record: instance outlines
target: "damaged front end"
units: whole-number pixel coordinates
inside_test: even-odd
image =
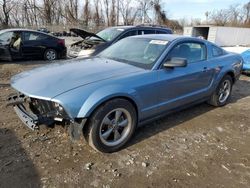
[[[50,125],[56,122],[56,121],[63,122],[70,122],[70,118],[69,117],[60,104],[50,101],[39,99],[28,97],[21,93],[15,93],[17,94],[12,94],[8,97],[8,101],[7,106],[13,106],[16,113],[23,123],[31,129],[33,130],[38,129],[40,124]]]
[[[103,42],[101,41],[81,40],[83,41],[79,41],[71,45],[68,51],[68,57],[72,58],[81,57],[89,57],[95,55],[98,51],[98,49],[102,47]]]
[[[106,41],[97,35],[93,33],[85,31],[85,30],[74,28],[73,28],[69,30],[82,38],[83,40],[78,41],[70,45],[70,47],[68,51],[68,57],[72,58],[81,57],[88,57],[94,55],[97,47],[102,44],[106,42]]]
[[[72,140],[79,140],[82,134],[83,128],[87,120],[88,119],[74,119],[70,118],[64,109],[61,105],[55,102],[46,100],[29,97],[21,93],[14,93],[16,94],[11,94],[8,98],[7,106],[13,106],[16,113],[21,120],[26,126],[32,130],[39,129],[39,125],[44,124],[49,126],[57,122],[60,122],[67,126],[69,134]]]

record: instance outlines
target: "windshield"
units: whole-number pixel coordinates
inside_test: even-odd
[[[131,37],[133,38],[126,38],[120,41],[109,47],[102,52],[97,56],[101,57],[111,59],[130,64],[143,68],[147,69],[151,69],[154,65],[156,61],[167,47],[168,41],[164,40],[156,40],[145,38],[137,38]]]
[[[109,28],[105,29],[97,33],[96,35],[100,37],[106,41],[110,41],[112,40],[122,32],[124,31],[124,29],[112,28]],[[96,37],[92,37],[89,39],[96,39]]]

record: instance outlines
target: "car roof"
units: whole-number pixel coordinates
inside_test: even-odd
[[[58,38],[56,37],[43,32],[35,30],[30,29],[18,28],[13,28],[11,29],[6,29],[0,30],[1,33],[12,31],[14,32],[17,31],[26,31],[40,33],[51,37]]]
[[[144,29],[151,29],[166,30],[170,30],[172,29],[162,26],[153,26],[139,25],[135,26],[129,25],[131,26],[117,26],[111,27],[109,28],[122,29],[129,29],[133,28]]]
[[[43,32],[31,29],[19,28],[13,28],[11,29],[6,29],[0,30],[2,34],[2,32],[15,31],[13,32],[18,31],[24,31],[35,32],[47,35],[49,34]],[[50,34],[49,36],[51,36]]]

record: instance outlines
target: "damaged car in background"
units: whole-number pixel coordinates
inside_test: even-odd
[[[65,44],[65,40],[42,32],[33,30],[25,29],[20,29],[16,28],[14,29],[5,29],[0,31],[0,60],[10,61],[18,59],[42,59],[50,61],[62,58],[66,58],[67,50]]]
[[[241,73],[243,60],[240,55],[229,53],[209,42],[201,39],[174,35],[145,35],[129,37],[121,40],[103,51],[97,56],[84,59],[75,59],[65,63],[52,64],[18,74],[11,79],[11,85],[17,92],[8,97],[8,105],[13,106],[17,114],[26,126],[33,130],[38,129],[40,124],[49,124],[59,122],[63,122],[68,128],[71,138],[78,139],[83,134],[90,145],[95,149],[102,152],[113,152],[122,148],[130,139],[138,126],[152,121],[169,113],[198,103],[205,102],[219,107],[227,104],[231,95],[233,85],[238,79]],[[218,56],[217,50],[221,52]]]
[[[75,34],[82,38],[83,39],[72,44],[69,48],[68,53],[68,57],[74,58],[77,57],[85,57],[94,56],[96,55],[111,45],[120,40],[127,37],[136,35],[153,34],[172,34],[172,30],[168,28],[161,26],[149,26],[140,25],[136,26],[124,26],[110,27],[103,30],[95,34],[81,29],[74,28],[70,29],[70,32]]]

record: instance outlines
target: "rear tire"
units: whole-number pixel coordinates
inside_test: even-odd
[[[52,61],[57,59],[57,52],[53,49],[47,49],[44,53],[44,59],[48,61]]]
[[[209,104],[214,106],[219,107],[226,105],[231,96],[233,83],[232,78],[231,76],[227,75],[223,77],[219,84],[217,88],[212,95],[209,101],[208,102]]]
[[[137,122],[137,116],[136,111],[133,105],[128,101],[124,99],[115,99],[105,103],[96,110],[89,120],[87,134],[85,132],[86,139],[91,147],[100,152],[109,153],[117,151],[123,147],[129,140],[132,136],[135,131],[136,126]]]

